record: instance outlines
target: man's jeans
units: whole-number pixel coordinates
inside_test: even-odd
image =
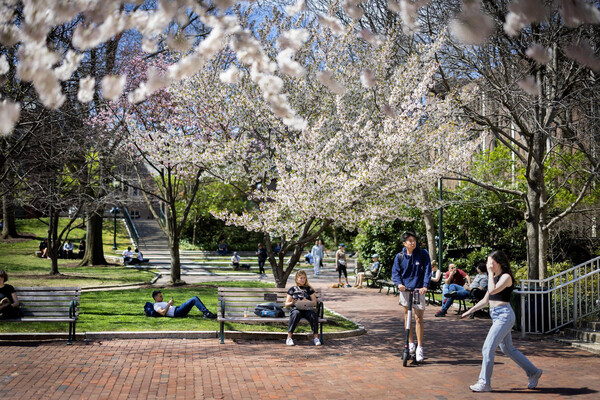
[[[202,302],[196,295],[195,297],[191,298],[184,303],[176,307],[174,313],[174,317],[185,317],[189,313],[191,309],[195,306],[204,314],[208,313],[209,311]]]
[[[463,287],[456,284],[449,284],[451,285],[444,284],[442,291],[443,295],[442,303],[443,302],[441,311],[446,313],[452,304],[453,303],[453,298],[449,298],[445,297],[445,294],[453,291],[457,292],[454,299],[465,299],[470,296],[470,292]]]
[[[500,346],[501,351],[508,356],[526,372],[528,377],[537,373],[537,368],[518,350],[513,346],[512,341],[511,330],[515,322],[515,315],[510,305],[506,304],[501,306],[490,308],[490,313],[493,323],[489,331],[482,349],[483,358],[481,371],[479,378],[487,385],[491,385],[491,377],[493,369],[495,352],[497,347]]]

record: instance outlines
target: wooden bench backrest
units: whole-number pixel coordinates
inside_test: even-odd
[[[25,317],[61,317],[68,318],[70,305],[73,300],[76,300],[75,315],[77,316],[79,312],[79,304],[81,288],[75,287],[14,287],[19,300],[21,310]]]
[[[252,288],[230,287],[218,287],[218,303],[219,315],[221,315],[222,301],[225,300],[225,317],[243,317],[246,310],[249,317],[257,317],[254,313],[255,305],[263,303],[275,303],[281,306],[288,317],[290,309],[284,307],[285,300],[287,296],[288,288]],[[322,301],[320,289],[315,289],[315,294],[318,301]],[[272,299],[267,296],[276,296],[277,297]]]

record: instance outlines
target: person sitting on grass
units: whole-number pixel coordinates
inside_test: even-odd
[[[186,317],[193,307],[196,306],[203,314],[205,319],[216,319],[217,315],[209,311],[197,296],[191,298],[179,306],[174,306],[174,300],[172,297],[168,302],[164,302],[162,292],[157,290],[152,293],[152,296],[155,302],[154,306],[154,310],[161,315],[165,317],[172,317],[177,318]]]
[[[290,346],[294,346],[293,336],[293,332],[302,318],[305,318],[311,325],[314,338],[313,339],[315,345],[320,347],[321,343],[318,336],[318,317],[316,313],[313,309],[300,310],[296,308],[296,303],[300,300],[311,300],[316,307],[317,303],[316,296],[314,290],[308,282],[307,276],[305,270],[299,270],[295,276],[295,281],[296,285],[291,287],[287,292],[287,296],[285,302],[285,307],[291,308],[288,331],[288,335],[286,341],[286,345]]]
[[[234,252],[232,257],[231,258],[231,265],[234,270],[238,270],[240,267],[240,261],[241,259],[238,253],[236,252]]]
[[[126,251],[125,249],[122,254],[123,258],[124,265],[128,265],[131,261],[133,257],[133,252],[131,251],[131,247],[129,246]]]

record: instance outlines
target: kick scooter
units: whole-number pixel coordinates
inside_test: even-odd
[[[413,298],[415,289],[408,289],[408,287],[405,291],[409,293],[408,307],[405,324],[405,344],[404,349],[402,354],[403,366],[406,367],[409,359],[413,359],[413,363],[416,363],[416,359],[415,355],[410,355],[409,346],[409,341],[410,333],[412,322],[412,318]]]

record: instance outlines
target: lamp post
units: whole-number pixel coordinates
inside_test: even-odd
[[[117,214],[119,213],[119,209],[118,207],[114,207],[109,211],[112,215],[113,213],[114,228],[113,241],[113,245],[112,249],[115,250],[117,249],[116,240],[116,224]]]
[[[439,224],[438,247],[438,267],[441,271],[442,266],[443,252],[443,208],[442,204],[443,198],[443,188],[442,184],[443,178],[440,177],[438,182],[439,192],[440,207],[439,208]]]

